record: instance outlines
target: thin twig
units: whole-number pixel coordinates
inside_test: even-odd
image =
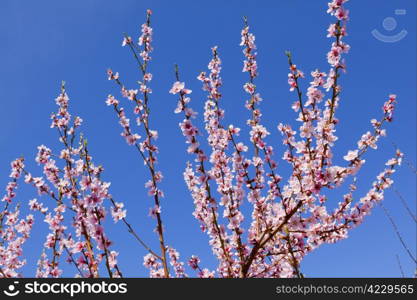
[[[392,225],[393,228],[403,247],[406,251],[409,256],[414,262],[417,266],[417,261],[416,259],[411,252],[403,239],[401,235],[395,222],[389,212],[387,208],[380,202],[378,203],[383,210],[386,216],[389,220]]]
[[[401,202],[405,208],[412,219],[417,223],[417,219],[415,214],[413,214],[413,213],[408,205],[406,201],[400,192],[394,187],[393,188],[394,192],[395,192],[401,201]]]
[[[398,254],[396,254],[396,257],[397,263],[399,267],[402,277],[403,278],[405,278],[405,274],[404,274],[403,270]]]

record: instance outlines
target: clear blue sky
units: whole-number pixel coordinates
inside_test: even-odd
[[[248,76],[242,72],[242,54],[239,46],[243,15],[248,16],[252,31],[257,36],[259,72],[258,88],[264,99],[262,103],[265,123],[273,135],[268,139],[279,154],[283,148],[276,126],[279,122],[294,122],[295,114],[289,107],[295,96],[289,93],[286,81],[288,69],[284,50],[292,50],[295,64],[307,74],[315,68],[328,69],[325,56],[331,41],[326,37],[326,29],[333,19],[325,13],[327,0],[239,1],[185,1],[92,1],[37,1],[3,0],[0,4],[0,62],[0,102],[0,182],[4,187],[8,180],[9,161],[24,154],[34,175],[41,172],[34,162],[36,146],[43,144],[56,148],[56,131],[49,129],[49,114],[56,109],[54,99],[58,93],[61,80],[66,80],[73,113],[84,118],[83,131],[88,138],[91,152],[97,162],[105,165],[105,179],[112,182],[111,192],[118,201],[124,201],[128,209],[128,217],[145,239],[156,245],[156,236],[150,231],[155,221],[147,216],[151,201],[142,187],[148,175],[133,148],[128,147],[120,136],[121,129],[112,111],[103,103],[108,93],[119,94],[112,82],[107,81],[105,70],[110,66],[128,80],[129,86],[133,88],[138,77],[133,59],[127,49],[120,47],[124,31],[137,38],[147,8],[153,9],[154,45],[155,49],[150,70],[153,74],[151,103],[153,127],[159,130],[160,166],[165,176],[163,187],[167,197],[162,203],[168,243],[180,251],[182,259],[194,254],[200,255],[203,266],[214,268],[214,261],[205,235],[199,230],[197,222],[192,216],[193,204],[182,177],[185,161],[192,159],[185,152],[186,147],[178,126],[179,116],[174,114],[176,98],[167,93],[173,81],[173,64],[179,63],[182,78],[193,91],[193,106],[201,112],[205,97],[195,76],[205,69],[210,58],[210,47],[218,45],[223,64],[223,103],[227,116],[226,121],[244,128],[248,113],[243,107],[245,97],[242,86]],[[390,92],[398,95],[398,104],[394,122],[388,126],[388,138],[381,141],[379,150],[370,152],[365,166],[359,178],[360,186],[356,197],[362,196],[393,152],[391,141],[397,143],[412,163],[416,165],[416,6],[415,0],[361,0],[347,3],[351,14],[346,41],[353,47],[347,56],[348,72],[340,79],[344,88],[338,113],[341,122],[336,133],[340,137],[336,147],[339,162],[348,149],[353,149],[360,135],[370,129],[369,119],[381,116],[381,106]],[[362,226],[350,232],[350,238],[335,245],[325,245],[308,256],[302,263],[302,271],[309,277],[329,276],[350,277],[395,277],[401,275],[394,255],[399,254],[406,275],[413,275],[415,267],[405,253],[381,209],[377,207]],[[110,236],[115,242],[115,249],[120,252],[120,268],[126,276],[147,276],[148,272],[142,265],[144,250],[136,244],[121,224],[110,229]],[[416,228],[392,190],[386,193],[385,205],[389,208],[410,248],[415,252]],[[33,277],[35,264],[41,252],[46,227],[38,216],[31,240],[24,247],[29,262],[24,275]],[[405,165],[395,176],[395,186],[404,196],[414,211],[416,200],[416,177]],[[404,39],[395,43],[384,43],[374,38],[371,33],[374,28],[386,35],[394,35],[405,29],[409,33]],[[18,199],[23,203],[37,195],[29,189],[19,189]],[[394,17],[398,27],[388,32],[382,23],[386,17]],[[395,15],[395,9],[406,9],[406,15]],[[339,192],[332,201],[340,201]],[[71,276],[74,272],[71,268],[66,276]],[[281,165],[285,171],[285,161]]]

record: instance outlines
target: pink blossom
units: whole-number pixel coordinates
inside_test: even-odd
[[[36,162],[38,162],[38,164],[45,164],[49,159],[51,154],[51,150],[45,146],[43,145],[39,146],[38,147],[38,153],[36,158]]]
[[[124,204],[122,203],[116,203],[118,202],[114,203],[114,207],[111,209],[111,213],[114,221],[115,223],[122,219],[126,217],[126,212],[127,212],[124,208],[123,210]]]
[[[128,36],[127,36],[123,38],[122,46],[125,46],[132,43],[132,38]]]
[[[185,85],[184,82],[180,82],[178,81],[174,83],[170,91],[168,91],[172,94],[177,94],[181,92],[185,94],[190,94],[191,92],[191,90],[185,89]]]
[[[344,159],[348,161],[352,161],[356,159],[358,156],[358,150],[353,150],[355,151],[348,151],[348,153],[345,157],[344,155]]]
[[[106,101],[106,104],[109,106],[113,105],[117,106],[119,103],[120,102],[113,97],[115,96],[109,95]]]
[[[114,73],[111,69],[108,69],[107,72],[108,76],[108,80],[117,80],[119,78],[119,74],[118,72]]]

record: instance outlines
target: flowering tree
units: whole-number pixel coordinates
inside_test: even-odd
[[[262,99],[256,85],[258,71],[255,40],[246,19],[241,34],[241,44],[244,56],[243,72],[248,73],[248,81],[242,86],[247,95],[249,142],[241,141],[239,135],[241,129],[224,123],[225,110],[221,108],[221,60],[217,47],[212,47],[212,58],[208,65],[208,72],[201,72],[198,77],[207,96],[204,108],[204,133],[195,123],[197,114],[190,105],[192,91],[181,82],[178,65],[175,71],[175,81],[169,91],[179,99],[174,113],[184,115],[179,125],[188,146],[187,150],[192,160],[185,165],[184,179],[194,202],[194,216],[199,222],[202,231],[208,234],[210,247],[218,261],[218,269],[212,270],[202,267],[198,256],[189,257],[188,264],[198,277],[301,277],[300,264],[303,257],[324,243],[334,243],[347,237],[349,229],[361,224],[364,218],[384,197],[384,192],[393,182],[391,178],[396,166],[401,165],[402,153],[398,150],[372,184],[367,194],[356,201],[353,196],[357,184],[355,176],[365,162],[363,158],[370,148],[376,149],[379,138],[385,135],[384,125],[392,120],[396,96],[391,94],[384,104],[381,119],[371,119],[372,129],[361,136],[355,149],[342,156],[347,163],[339,166],[334,164],[332,148],[337,138],[335,134],[337,123],[336,112],[342,91],[339,80],[345,69],[344,55],[351,48],[345,42],[348,11],[344,7],[346,0],[332,0],[327,11],[336,20],[328,29],[328,37],[333,40],[327,56],[330,69],[326,72],[318,70],[311,72],[311,81],[305,95],[301,92],[300,83],[306,76],[294,63],[290,52],[286,53],[289,65],[288,84],[296,99],[292,106],[298,117],[299,126],[297,130],[286,124],[278,124],[277,128],[283,137],[282,142],[287,148],[282,157],[291,167],[291,175],[285,180],[280,176],[273,148],[266,140],[270,132],[262,123],[260,106]],[[78,131],[83,119],[69,114],[69,100],[64,83],[56,100],[58,111],[51,116],[51,127],[57,130],[62,149],[54,151],[43,145],[39,146],[36,161],[43,169],[43,176],[37,178],[25,168],[24,159],[19,158],[12,162],[10,178],[3,201],[4,206],[0,213],[0,277],[21,277],[20,268],[25,264],[22,247],[29,237],[34,221],[34,215],[20,216],[20,205],[15,201],[17,188],[22,177],[24,183],[34,187],[40,197],[47,199],[48,205],[35,199],[29,201],[30,209],[41,216],[49,226],[36,274],[37,277],[62,277],[62,258],[72,265],[78,277],[123,277],[117,262],[118,253],[114,249],[103,223],[109,212],[117,226],[122,226],[147,250],[143,264],[150,269],[150,277],[187,277],[185,266],[176,250],[166,243],[161,206],[164,196],[160,186],[163,177],[158,164],[157,132],[151,124],[151,75],[148,71],[152,50],[151,13],[149,9],[137,44],[130,36],[124,36],[123,43],[132,52],[142,76],[138,89],[128,89],[117,72],[107,71],[108,79],[114,82],[132,109],[125,109],[115,96],[109,95],[105,103],[113,109],[122,128],[122,135],[138,154],[149,174],[145,187],[152,201],[149,213],[155,220],[159,249],[152,249],[137,233],[128,220],[125,206],[109,193],[110,183],[101,180],[103,167],[95,164],[88,148],[87,139]],[[343,187],[343,183],[349,183],[349,190],[342,198],[335,209],[330,208],[326,191]],[[245,227],[243,207],[249,206],[252,212]],[[132,127],[132,117],[138,127]],[[204,135],[208,138],[204,146]]]

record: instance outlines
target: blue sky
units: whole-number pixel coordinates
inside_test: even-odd
[[[36,146],[43,144],[57,148],[56,131],[49,129],[49,114],[56,109],[54,99],[58,93],[61,80],[65,80],[71,101],[71,111],[84,119],[83,132],[88,138],[91,152],[96,162],[105,165],[105,179],[112,182],[111,192],[117,200],[125,202],[128,209],[128,217],[145,239],[156,245],[157,240],[152,230],[154,221],[147,216],[151,201],[142,187],[148,175],[133,148],[128,147],[120,136],[121,129],[112,111],[103,102],[109,93],[118,95],[117,88],[106,79],[105,70],[110,67],[119,72],[132,89],[139,78],[134,61],[127,49],[120,47],[124,31],[136,38],[148,7],[153,10],[154,52],[150,70],[153,74],[151,103],[153,127],[159,131],[160,167],[165,177],[163,186],[167,197],[162,204],[168,243],[178,249],[184,259],[195,253],[201,256],[203,266],[213,268],[215,263],[205,235],[199,230],[197,222],[192,216],[193,204],[182,178],[182,172],[189,157],[178,124],[181,118],[173,113],[177,99],[168,93],[174,78],[173,65],[179,63],[182,78],[193,91],[193,105],[200,113],[206,97],[196,76],[205,69],[210,58],[210,47],[218,45],[223,64],[223,106],[226,111],[226,122],[244,128],[248,114],[243,105],[246,98],[242,86],[248,75],[241,72],[243,57],[239,46],[242,16],[248,16],[252,31],[256,36],[260,74],[256,85],[264,100],[262,104],[264,122],[272,134],[268,141],[280,156],[283,148],[276,126],[279,122],[294,124],[295,115],[290,106],[294,99],[286,83],[288,68],[284,50],[292,50],[295,64],[307,74],[316,68],[327,70],[326,54],[331,42],[326,36],[326,29],[333,19],[326,14],[327,0],[239,1],[135,1],[131,0],[119,1],[37,1],[3,0],[0,4],[0,34],[1,48],[0,97],[2,105],[0,113],[0,182],[4,187],[8,181],[9,161],[24,154],[34,175],[41,172],[34,162]],[[351,51],[346,57],[348,69],[341,79],[343,89],[338,116],[341,121],[337,133],[339,137],[335,151],[339,151],[338,162],[348,149],[353,149],[361,134],[370,129],[369,119],[381,117],[381,106],[390,92],[398,95],[398,104],[394,122],[388,126],[388,137],[381,141],[379,149],[368,154],[366,164],[359,178],[358,198],[364,193],[393,152],[392,142],[397,143],[412,163],[416,165],[416,3],[412,0],[364,0],[348,2],[351,14],[346,41],[352,46]],[[350,238],[333,245],[322,246],[303,261],[302,270],[308,277],[401,277],[395,255],[399,255],[406,276],[413,275],[415,267],[402,248],[392,228],[380,208],[376,208],[362,226],[350,232]],[[147,276],[147,271],[142,265],[143,251],[121,225],[108,227],[116,248],[120,253],[120,267],[125,276]],[[386,194],[385,205],[391,212],[412,252],[416,252],[416,227],[391,189]],[[25,247],[28,263],[24,270],[27,277],[34,274],[33,266],[41,252],[46,227],[38,216],[32,237]],[[405,165],[395,175],[396,186],[415,212],[416,196],[416,176]],[[375,29],[386,35],[393,35],[405,30],[409,33],[397,43],[383,43],[370,34]],[[17,198],[23,203],[36,196],[30,189],[21,188]],[[390,32],[383,27],[383,20],[388,17],[394,17],[398,26]],[[395,15],[395,9],[406,9],[406,15]],[[333,195],[336,203],[340,198],[342,191]],[[287,167],[282,161],[282,173],[286,174]]]

